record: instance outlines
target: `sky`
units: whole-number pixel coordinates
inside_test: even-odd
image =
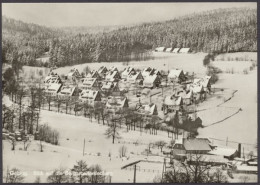
[[[2,3],[2,15],[29,23],[33,23],[52,27],[75,26],[98,26],[121,25],[125,25],[136,24],[145,22],[169,20],[181,16],[193,13],[215,9],[222,8],[244,7],[255,8],[257,7],[257,3],[253,2],[249,3],[247,2],[225,3],[214,3],[209,3]]]

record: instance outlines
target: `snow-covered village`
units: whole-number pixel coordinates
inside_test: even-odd
[[[90,27],[52,28],[24,22],[3,16],[2,39],[2,183],[253,183],[258,182],[257,95],[256,8],[256,3],[249,3],[247,8],[241,7],[203,11],[187,17],[179,17],[172,22],[168,21],[143,23],[121,27]],[[12,17],[11,10],[22,6],[7,4],[3,8],[3,14]],[[227,23],[235,28],[237,35],[233,37],[232,30],[226,33],[224,27],[218,26]],[[171,27],[178,31],[162,38],[155,33],[167,33]],[[178,25],[188,25],[185,29],[189,30],[186,36],[181,36],[184,28],[178,29]],[[77,4],[70,6],[80,11],[90,6],[87,2],[82,9]],[[208,37],[199,37],[196,43],[194,33],[208,35]],[[242,41],[238,40],[243,33],[247,33],[247,37]],[[216,35],[207,29],[214,29],[221,32]],[[222,17],[223,13],[230,15],[228,20]],[[56,8],[66,7],[61,3]],[[213,17],[219,21],[212,23]],[[224,40],[232,37],[232,42]],[[199,22],[193,25],[193,19]],[[96,10],[102,5],[95,5]],[[206,42],[211,37],[212,42]],[[205,24],[204,28],[197,27]]]

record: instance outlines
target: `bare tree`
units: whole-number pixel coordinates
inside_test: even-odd
[[[162,149],[161,150],[162,153],[163,146],[164,148],[167,144],[168,143],[162,140],[159,141],[155,142],[155,145],[159,147],[158,148]]]
[[[24,145],[24,149],[26,152],[31,144],[31,141],[29,139],[24,139],[23,141]]]
[[[107,138],[111,138],[112,136],[112,143],[114,144],[115,139],[119,139],[121,138],[119,132],[118,133],[119,127],[117,123],[117,119],[116,117],[112,117],[111,122],[111,124],[110,124],[108,129],[106,130],[105,134]]]
[[[15,150],[16,143],[16,139],[13,137],[9,138],[8,140],[10,143],[12,147],[11,150]]]

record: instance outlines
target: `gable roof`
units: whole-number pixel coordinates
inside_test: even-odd
[[[62,84],[56,83],[51,83],[47,88],[45,91],[46,92],[54,93],[58,93],[59,89],[61,88]]]
[[[117,74],[119,77],[120,78],[119,72],[117,71],[109,71],[108,74],[107,74],[105,79],[108,81],[113,81],[117,78],[115,78]]]
[[[141,73],[142,72],[136,72],[132,73],[132,71],[127,78],[127,81],[134,81],[138,79],[136,78],[139,78],[143,80],[144,79]]]
[[[113,97],[107,101],[106,106],[109,107],[120,107],[118,108],[128,107],[128,101],[126,97]]]
[[[87,99],[85,98],[89,99],[93,99],[95,101],[97,96],[99,93],[99,91],[87,90],[83,90],[80,94],[80,98],[83,99]]]
[[[166,52],[172,52],[173,50],[173,48],[168,48],[167,47]]]
[[[179,52],[182,53],[188,53],[190,50],[190,48],[181,48]]]
[[[171,69],[168,75],[168,78],[178,78],[181,74],[182,72],[183,74],[183,70],[179,69]]]
[[[136,111],[141,114],[154,115],[158,115],[157,108],[157,107],[153,102],[152,104],[148,104],[140,105],[140,106],[136,108]]]
[[[159,47],[155,48],[155,51],[161,51],[159,52],[165,51],[166,48],[164,47]]]
[[[125,68],[121,75],[123,79],[124,78],[127,78],[130,74],[131,72],[135,72],[134,68],[130,67],[126,67],[128,68]]]
[[[97,79],[95,78],[90,78],[86,77],[88,78],[83,78],[82,81],[83,79],[82,84],[85,88],[86,87],[94,87],[94,86],[97,81]]]
[[[176,96],[172,95],[170,96],[166,96],[164,100],[164,104],[170,106],[178,106],[182,104],[182,97],[180,96],[174,97]]]
[[[217,146],[216,148],[209,152],[209,154],[221,156],[229,157],[237,152],[237,150],[232,148],[222,147]]]
[[[71,69],[67,76],[69,77],[76,76],[74,77],[79,77],[80,75],[79,71],[77,70],[79,69],[74,68],[72,69]]]
[[[196,138],[192,139],[184,139],[183,142],[184,147],[186,151],[211,151],[211,149],[209,145],[209,140],[205,138]]]
[[[174,53],[178,53],[180,49],[181,48],[174,48],[172,52]]]
[[[106,73],[108,71],[106,67],[105,66],[101,66],[98,70],[98,72],[99,74],[104,73]]]
[[[65,95],[72,96],[76,88],[77,87],[67,86],[62,86],[62,87],[59,93],[61,95]]]
[[[155,75],[150,75],[145,77],[144,80],[144,82],[142,83],[147,84],[152,84],[158,79],[158,75],[154,74]]]

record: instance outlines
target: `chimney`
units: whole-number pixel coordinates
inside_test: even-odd
[[[241,158],[241,143],[239,143],[238,146],[238,157]]]

